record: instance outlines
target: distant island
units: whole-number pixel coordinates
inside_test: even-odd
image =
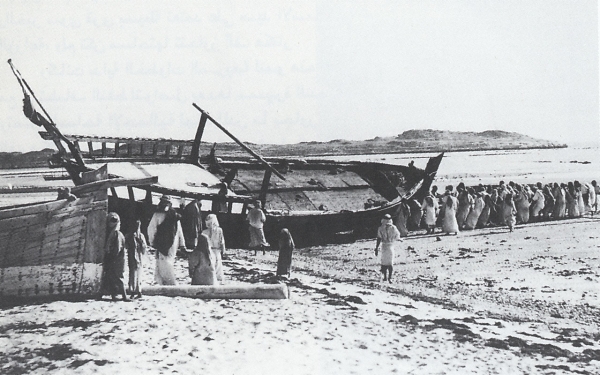
[[[565,148],[567,145],[534,138],[517,133],[497,130],[491,130],[480,132],[461,132],[425,129],[423,130],[408,130],[396,136],[388,137],[376,137],[372,139],[361,141],[354,141],[339,139],[326,142],[311,141],[294,144],[258,144],[247,142],[248,146],[264,157],[293,157],[355,155],[397,153],[411,153],[453,151],[493,150],[559,148]],[[48,158],[57,151],[47,148],[40,151],[34,151],[25,153],[15,152],[0,152],[0,169],[6,169],[44,167],[48,166]],[[216,155],[224,157],[248,157],[247,153],[234,142],[216,143]],[[201,146],[201,154],[208,154],[213,143],[203,142]]]
[[[282,145],[245,143],[264,157],[274,157],[293,156],[297,157],[312,156],[327,156],[350,155],[435,152],[450,151],[497,150],[522,149],[564,148],[568,145],[534,138],[517,133],[497,130],[491,130],[480,132],[463,132],[425,129],[421,130],[408,130],[396,136],[388,137],[379,137],[362,141],[354,141],[339,139],[321,143],[316,141]],[[248,156],[237,144],[231,142],[217,144],[216,149],[217,155],[230,156]]]

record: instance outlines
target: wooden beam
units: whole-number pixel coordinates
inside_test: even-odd
[[[192,147],[191,156],[190,154],[190,159],[192,163],[197,165],[199,161],[199,150],[203,134],[208,117],[202,112],[194,141]]]
[[[206,112],[199,107],[193,102],[193,106],[202,113],[206,115],[209,120],[219,128],[245,150],[253,156],[274,173],[281,179],[285,181],[285,177],[280,173],[265,160],[259,155],[251,149],[238,139],[220,124],[215,120]]]
[[[266,200],[267,192],[269,188],[269,184],[272,173],[270,169],[266,169],[265,172],[259,196],[259,200],[261,201],[262,205],[264,208],[266,204]]]
[[[93,147],[93,143],[90,141],[87,142],[88,146],[88,149],[90,157],[91,158],[93,158],[94,157],[93,152],[94,152]]]
[[[150,296],[186,297],[204,299],[288,299],[290,294],[288,287],[284,284],[252,284],[250,285],[178,285],[172,286],[164,285],[144,286],[144,294]]]
[[[107,155],[107,151],[106,142],[102,142],[102,157],[106,157]]]
[[[115,187],[124,186],[141,186],[154,184],[158,182],[158,176],[153,176],[151,177],[142,178],[136,179],[130,179],[120,178],[97,181],[86,184],[80,185],[72,188],[71,191],[74,195],[100,190],[111,188],[111,192]],[[112,194],[116,196],[116,191]]]
[[[127,156],[129,157],[133,156],[132,155],[133,144],[129,143],[127,145]]]
[[[114,156],[117,157],[119,156],[119,142],[115,142],[115,145]]]

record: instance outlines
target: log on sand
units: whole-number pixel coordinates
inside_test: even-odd
[[[199,285],[189,285],[145,286],[142,291],[146,295],[167,296],[174,297],[178,296],[205,299],[289,299],[289,290],[286,284],[268,284],[254,285],[213,285],[209,286]]]

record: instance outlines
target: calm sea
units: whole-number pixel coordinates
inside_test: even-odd
[[[455,184],[462,181],[467,185],[488,184],[494,184],[501,180],[520,183],[551,182],[565,182],[577,180],[583,182],[600,181],[600,149],[596,147],[590,148],[574,148],[570,147],[559,149],[521,150],[460,152],[447,152],[442,160],[435,182],[440,185]],[[355,160],[366,161],[378,161],[393,164],[406,165],[413,159],[416,167],[425,168],[428,158],[438,154],[432,153],[422,154],[388,154],[338,157],[333,159],[341,161]]]
[[[600,181],[600,149],[596,147],[579,148],[570,147],[561,149],[489,151],[457,152],[447,152],[442,160],[435,183],[441,187],[450,184],[455,185],[462,181],[467,185],[488,184],[496,184],[500,180],[522,183],[534,183],[565,182],[577,180],[583,182]],[[57,172],[45,169],[29,170],[0,170],[0,188],[4,189],[10,186],[36,186],[73,185],[68,181],[45,181],[42,175]],[[428,158],[437,155],[437,153],[421,153],[417,154],[382,154],[341,156],[330,159],[341,161],[373,161],[393,164],[406,165],[413,159],[418,168],[425,168]],[[56,193],[24,194],[0,194],[0,206],[12,205],[56,198]]]

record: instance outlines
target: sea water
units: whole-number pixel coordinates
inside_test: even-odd
[[[497,184],[500,180],[531,184],[538,182],[546,183],[575,181],[588,182],[595,180],[600,181],[600,149],[596,147],[576,148],[570,147],[557,149],[504,150],[482,151],[446,152],[438,170],[435,183],[439,185],[456,184],[462,181],[467,185],[488,184]],[[430,157],[437,155],[437,153],[414,153],[412,154],[383,154],[344,156],[331,158],[338,161],[348,161],[352,160],[381,162],[400,165],[406,165],[413,159],[416,167],[424,169]]]

